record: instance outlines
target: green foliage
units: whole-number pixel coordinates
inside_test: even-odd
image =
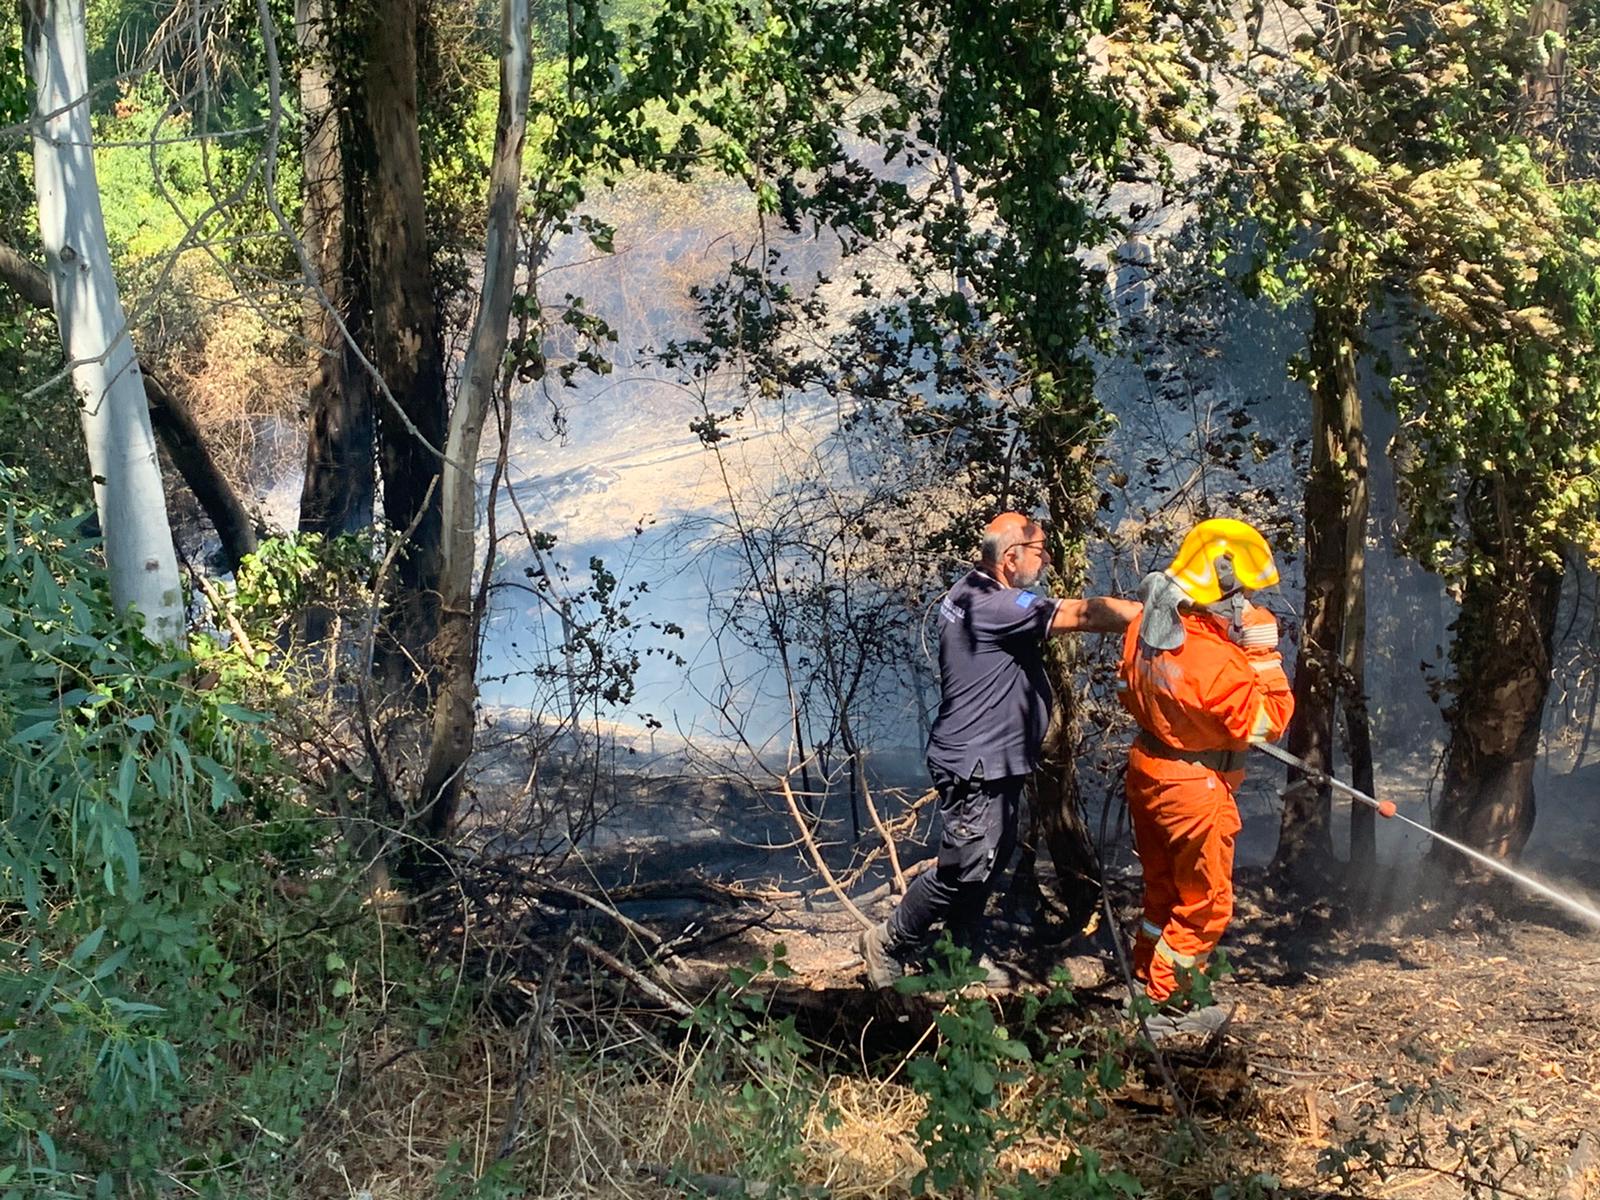
[[[1144,1189],[1137,1179],[1122,1170],[1103,1169],[1101,1157],[1093,1150],[1083,1149],[1062,1163],[1059,1172],[1042,1180],[1035,1179],[1029,1172],[1023,1172],[1015,1184],[1004,1188],[1001,1193],[1006,1200],[1123,1200],[1144,1194]]]
[[[1521,319],[1492,339],[1453,322],[1424,325],[1416,339],[1417,366],[1399,380],[1394,393],[1404,424],[1396,451],[1405,482],[1407,547],[1419,560],[1453,582],[1482,578],[1517,587],[1516,571],[1538,563],[1559,570],[1564,547],[1575,545],[1594,565],[1600,562],[1600,307],[1595,267],[1600,260],[1600,189],[1573,185],[1561,191],[1554,239],[1538,263],[1506,285],[1506,303]],[[1507,515],[1512,519],[1517,553],[1509,554],[1500,526]]]
[[[1417,559],[1453,581],[1505,567],[1508,557],[1554,564],[1572,541],[1594,553],[1600,466],[1592,279],[1597,255],[1592,196],[1554,180],[1528,114],[1527,82],[1549,51],[1529,36],[1531,4],[1509,0],[1443,4],[1348,0],[1329,10],[1339,35],[1296,39],[1289,69],[1246,72],[1237,211],[1256,232],[1253,285],[1275,301],[1305,296],[1359,339],[1379,307],[1395,308],[1406,361],[1393,387],[1402,425],[1395,456],[1410,519],[1405,542]],[[1485,524],[1466,511],[1476,496],[1499,507],[1501,534],[1484,538]],[[1302,364],[1309,383],[1330,365],[1319,360]]]
[[[998,7],[945,0],[874,8],[794,0],[775,9],[782,25],[774,40],[795,65],[782,77],[787,124],[766,152],[776,179],[766,194],[794,228],[806,219],[839,230],[849,251],[901,234],[910,248],[900,255],[912,276],[855,323],[865,358],[891,403],[900,408],[908,437],[949,440],[952,458],[975,472],[975,491],[1004,506],[1049,505],[1062,552],[1077,550],[1093,520],[1095,450],[1108,422],[1093,394],[1093,354],[1107,347],[1110,324],[1103,268],[1095,253],[1120,235],[1110,190],[1144,143],[1133,109],[1090,45],[1119,27],[1115,6],[1094,0],[1066,5],[1010,0]],[[864,80],[880,97],[873,104],[855,104]],[[845,370],[840,383],[854,392],[862,377]],[[860,294],[875,297],[877,285],[863,273]],[[1071,575],[1075,555],[1057,553]]]
[[[729,972],[729,987],[715,991],[681,1025],[704,1039],[696,1064],[696,1084],[708,1097],[716,1099],[729,1119],[701,1131],[706,1146],[720,1147],[737,1162],[741,1178],[763,1183],[767,1195],[787,1196],[803,1194],[797,1173],[806,1160],[805,1126],[824,1103],[820,1078],[804,1058],[805,1046],[792,1017],[772,1018],[767,995],[753,986],[766,975],[777,981],[791,976],[783,943],[775,945],[770,963],[761,957]]]
[[[0,292],[0,469],[16,470],[35,492],[69,501],[87,502],[90,488],[86,453],[73,390],[65,378],[49,383],[62,372],[59,336],[52,315],[13,305],[11,296]]]
[[[456,1140],[447,1145],[444,1163],[434,1177],[438,1200],[517,1200],[527,1194],[526,1189],[512,1181],[514,1159],[498,1158],[480,1174],[475,1172],[461,1142]]]
[[[979,1188],[998,1154],[1018,1136],[1018,1124],[999,1110],[1001,1088],[1021,1081],[1032,1058],[1029,1047],[997,1022],[987,997],[965,990],[985,977],[985,972],[972,962],[970,953],[943,937],[935,948],[935,965],[929,973],[899,979],[896,989],[909,994],[936,992],[946,995],[946,1007],[934,1020],[941,1040],[933,1055],[914,1059],[907,1072],[913,1087],[926,1098],[927,1111],[915,1127],[927,1166],[913,1181],[913,1192],[920,1195],[930,1188],[946,1194],[954,1187]]]
[[[168,1187],[180,1174],[205,1194],[266,1194],[281,1153],[336,1084],[348,1039],[385,998],[366,990],[364,912],[351,874],[330,851],[332,832],[306,804],[264,735],[263,718],[233,702],[226,685],[197,690],[193,661],[169,657],[114,614],[101,574],[76,535],[76,521],[11,497],[0,514],[0,908],[0,1156],[11,1165],[10,1185],[66,1197]],[[307,903],[291,903],[279,885],[284,876],[300,876]],[[405,952],[391,945],[388,962],[400,962]]]
[[[1240,208],[1258,234],[1252,283],[1275,300],[1305,294],[1365,311],[1379,285],[1402,281],[1439,315],[1449,318],[1501,313],[1498,293],[1481,283],[1483,272],[1525,265],[1546,241],[1549,210],[1523,144],[1498,136],[1516,107],[1533,58],[1526,32],[1525,3],[1434,4],[1347,0],[1325,14],[1338,35],[1303,34],[1295,40],[1289,69],[1243,68],[1251,90],[1243,99],[1238,181],[1244,185]]]
[[[1122,1086],[1125,1074],[1118,1044],[1093,1053],[1086,1040],[1094,1035],[1081,1027],[1050,1030],[1050,1019],[1075,1006],[1067,974],[1057,969],[1045,994],[1027,994],[1015,1032],[998,1023],[991,999],[969,986],[983,980],[985,972],[972,963],[970,953],[943,937],[935,949],[933,967],[925,974],[902,978],[895,987],[904,993],[941,995],[946,1005],[934,1020],[941,1041],[934,1053],[914,1059],[907,1070],[912,1085],[926,1099],[927,1111],[915,1127],[927,1165],[913,1183],[913,1191],[949,1194],[952,1188],[1014,1200],[1123,1197],[1142,1194],[1139,1182],[1121,1170],[1103,1170],[1095,1152],[1083,1149],[1062,1163],[1058,1173],[1040,1181],[1023,1172],[1015,1181],[992,1185],[992,1168],[999,1152],[1033,1129],[1058,1134],[1106,1116],[1103,1094]]]
[[[0,42],[0,126],[17,126],[26,121],[31,111],[31,90],[26,76],[24,59],[20,45],[7,40]],[[0,26],[0,36],[9,31],[4,26]]]
[[[185,112],[169,110],[170,99],[159,75],[146,74],[125,85],[107,113],[96,116],[96,168],[109,242],[116,256],[129,260],[149,259],[173,251],[210,202],[201,143],[188,137],[195,132],[193,118]]]

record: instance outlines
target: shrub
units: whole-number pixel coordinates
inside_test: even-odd
[[[372,925],[336,839],[273,750],[262,717],[234,703],[228,683],[203,687],[193,659],[151,644],[112,607],[101,570],[73,518],[10,496],[0,514],[0,1084],[0,1195],[126,1195],[183,1185],[204,1194],[269,1194],[286,1149],[334,1088],[348,1040],[369,1011],[365,949]],[[24,483],[14,472],[3,481],[11,494]],[[390,944],[387,966],[404,957]]]

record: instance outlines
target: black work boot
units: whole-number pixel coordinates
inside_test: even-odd
[[[880,990],[892,988],[895,980],[904,975],[904,966],[897,953],[897,941],[890,927],[889,922],[885,921],[862,932],[858,941],[858,948],[863,960],[865,975],[870,986]]]

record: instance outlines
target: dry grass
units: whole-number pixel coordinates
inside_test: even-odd
[[[701,1084],[706,1046],[687,1041],[672,1049],[618,1012],[609,1027],[609,1044],[576,1051],[540,1038],[539,1067],[528,1081],[513,1148],[513,1179],[532,1196],[596,1199],[684,1194],[662,1178],[669,1170],[727,1179],[740,1173],[739,1138],[757,1139],[761,1133],[734,1101],[735,1085],[718,1091]],[[459,1143],[459,1162],[476,1177],[490,1167],[501,1150],[530,1043],[525,1025],[472,1033],[448,1052],[396,1054],[389,1042],[375,1042],[364,1058],[386,1065],[350,1088],[300,1144],[305,1195],[399,1200],[434,1195],[452,1143]],[[799,1182],[825,1191],[834,1200],[908,1197],[923,1162],[914,1128],[925,1111],[923,1100],[891,1066],[888,1079],[841,1073],[820,1080],[804,1123],[806,1156]],[[1048,1175],[1083,1144],[1095,1146],[1112,1161],[1128,1164],[1120,1150],[1132,1150],[1147,1163],[1158,1159],[1170,1123],[1162,1121],[1156,1137],[1125,1113],[1116,1113],[1085,1130],[1083,1141],[1065,1131],[1030,1130],[999,1154],[996,1173]],[[1003,1104],[1008,1115],[1021,1120],[1037,1098],[1036,1080],[1010,1089]],[[1214,1178],[1215,1159],[1194,1163],[1195,1178]]]
[[[1023,1131],[997,1158],[996,1177],[1047,1176],[1078,1150],[1092,1150],[1159,1196],[1209,1196],[1218,1184],[1269,1172],[1300,1196],[1457,1197],[1470,1191],[1514,1197],[1548,1196],[1581,1130],[1595,1126],[1600,1106],[1600,1046],[1590,1014],[1597,996],[1590,941],[1542,924],[1505,925],[1492,934],[1449,930],[1339,932],[1308,914],[1246,917],[1237,976],[1223,985],[1225,1001],[1238,1003],[1231,1035],[1222,1052],[1175,1051],[1171,1062],[1195,1121],[1186,1126],[1147,1056],[1128,1054],[1126,1079],[1105,1097],[1106,1113],[1075,1128],[1042,1128],[1036,1113],[1050,1083],[1036,1075],[1007,1091],[1002,1109]],[[727,1179],[748,1169],[763,1135],[736,1101],[737,1079],[710,1087],[706,1045],[631,1009],[597,978],[584,991],[568,986],[532,1042],[527,1017],[515,1028],[483,1021],[445,1050],[395,1055],[401,1046],[379,1041],[359,1057],[369,1066],[299,1145],[306,1196],[432,1197],[453,1141],[465,1171],[480,1175],[502,1150],[519,1086],[524,1090],[510,1177],[530,1195],[594,1198],[682,1195],[663,1178],[672,1169]],[[925,1110],[900,1060],[809,1078],[799,1179],[837,1200],[901,1200],[923,1166],[915,1126]],[[1395,1156],[1410,1136],[1423,1153],[1383,1173],[1359,1170],[1347,1189],[1318,1171],[1318,1156],[1361,1135],[1389,1141]],[[1389,1114],[1380,1080],[1452,1091],[1460,1107]],[[1078,1035],[1089,1050],[1114,1044],[1111,1015],[1078,1010]],[[1476,1166],[1446,1140],[1452,1126],[1497,1165]],[[1316,955],[1293,968],[1274,954],[1309,945]]]

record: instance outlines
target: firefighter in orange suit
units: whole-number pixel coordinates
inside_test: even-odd
[[[1227,927],[1233,911],[1232,873],[1235,839],[1242,826],[1234,796],[1243,779],[1246,749],[1253,742],[1280,738],[1293,712],[1293,698],[1278,650],[1279,631],[1271,613],[1248,602],[1247,592],[1277,583],[1279,572],[1260,532],[1239,520],[1217,519],[1203,522],[1190,531],[1169,568],[1146,577],[1139,590],[1145,608],[1126,630],[1118,686],[1121,700],[1141,728],[1130,750],[1125,789],[1144,880],[1143,918],[1135,944],[1135,971],[1153,1003],[1183,999],[1182,977],[1203,964]]]

